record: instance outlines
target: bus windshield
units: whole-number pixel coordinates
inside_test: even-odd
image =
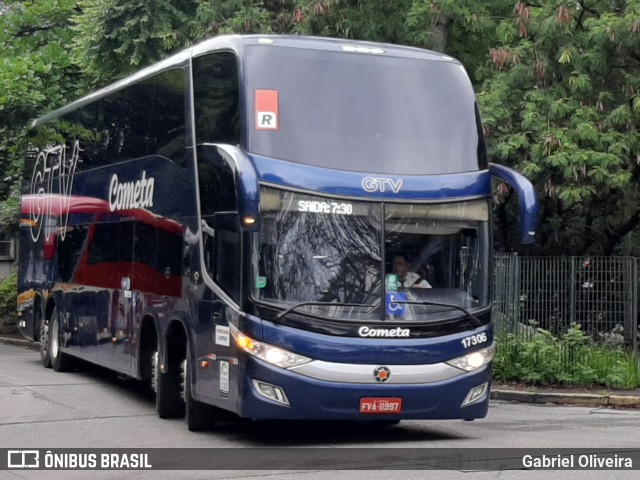
[[[247,118],[252,122],[247,135],[247,148],[252,153],[299,163],[341,170],[395,174],[438,174],[473,171],[487,168],[484,141],[472,86],[462,66],[453,61],[396,57],[389,55],[372,55],[271,46],[252,46],[247,48],[248,110]],[[272,129],[263,129],[255,123],[262,108],[256,99],[263,91],[272,92],[278,98],[269,110],[277,109],[277,125]]]
[[[296,314],[306,313],[338,320],[397,320],[417,322],[435,322],[460,317],[460,311],[453,306],[474,310],[488,307],[489,297],[486,275],[481,274],[488,268],[488,201],[480,200],[441,204],[395,204],[375,202],[364,202],[307,195],[264,187],[261,192],[262,229],[255,257],[254,299],[284,309],[295,307]],[[404,273],[393,268],[401,256],[407,262],[410,271],[411,285],[402,284]],[[399,303],[389,308],[390,297]]]

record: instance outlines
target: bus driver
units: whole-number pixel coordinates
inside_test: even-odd
[[[405,254],[397,254],[393,259],[393,272],[398,275],[398,280],[400,288],[432,288],[428,281],[415,272],[410,271],[410,264]]]

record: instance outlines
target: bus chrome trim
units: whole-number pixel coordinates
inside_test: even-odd
[[[372,364],[351,364],[337,363],[315,360],[306,364],[289,368],[289,370],[314,379],[331,382],[366,384],[380,384],[380,380],[376,378],[376,372],[380,365]],[[383,382],[387,384],[425,384],[443,381],[468,373],[442,362],[434,364],[412,365],[384,365],[389,371],[388,378]],[[473,372],[481,371],[485,368],[481,368]]]

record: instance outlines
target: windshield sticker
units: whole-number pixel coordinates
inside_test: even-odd
[[[267,277],[263,276],[257,276],[255,280],[255,287],[259,289],[265,288],[267,285]]]
[[[396,292],[392,293],[386,293],[386,312],[388,315],[405,316],[405,307],[404,303],[407,299],[406,293],[402,292]]]
[[[390,292],[394,292],[398,290],[399,286],[399,279],[397,274],[388,274],[386,278],[386,290]]]
[[[278,105],[278,90],[256,90],[255,95],[256,123],[256,130],[271,130],[275,131],[279,130]]]

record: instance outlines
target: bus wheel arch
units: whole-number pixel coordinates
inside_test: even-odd
[[[34,332],[34,337],[39,343],[40,356],[43,367],[47,368],[51,368],[50,338],[49,333],[49,323],[47,319],[51,317],[42,314],[42,309],[40,297],[36,295],[34,302],[34,309],[33,314],[34,324],[33,328]]]
[[[157,349],[152,354],[152,363],[155,367],[152,379],[155,388],[156,398],[156,411],[161,418],[176,418],[184,416],[184,403],[182,399],[182,363],[186,355],[186,332],[181,321],[173,320],[162,337],[158,336]]]
[[[73,364],[72,357],[62,351],[63,331],[61,320],[61,314],[54,303],[49,318],[49,329],[48,333],[49,339],[49,348],[51,363],[54,370],[58,372],[62,372],[70,370]]]
[[[158,349],[158,331],[155,320],[151,315],[147,315],[142,319],[140,331],[140,339],[138,355],[138,373],[140,378],[145,381],[150,381],[153,391],[156,391],[155,382],[155,368],[157,367]]]
[[[194,398],[192,390],[192,375],[193,369],[197,367],[192,364],[191,347],[187,346],[187,350],[185,358],[182,363],[182,376],[183,380],[182,387],[182,396],[185,407],[185,420],[189,431],[205,431],[213,429],[215,422],[218,409],[213,406],[199,401]]]
[[[33,333],[32,331],[34,341],[40,341],[42,328],[42,322],[44,317],[42,313],[42,309],[41,298],[37,293],[34,298],[33,317]]]

